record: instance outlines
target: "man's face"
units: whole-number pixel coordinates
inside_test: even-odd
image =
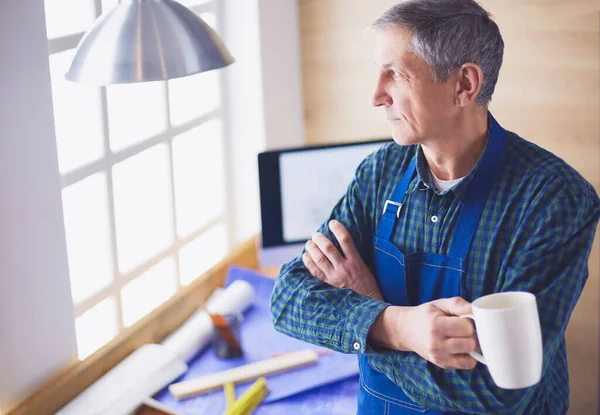
[[[420,143],[425,144],[437,140],[448,128],[452,128],[452,121],[457,114],[455,105],[456,75],[451,75],[445,83],[435,83],[429,66],[425,61],[409,50],[411,35],[405,28],[390,27],[382,30],[378,30],[375,53],[375,63],[378,69],[377,83],[372,99],[373,106],[383,106],[386,118],[391,122],[393,139],[399,144],[404,145]]]

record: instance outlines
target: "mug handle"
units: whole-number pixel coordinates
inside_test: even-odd
[[[479,362],[485,365],[487,365],[487,364],[483,355],[477,352],[469,352],[469,355]],[[475,321],[474,315],[472,314],[469,314],[465,315],[461,315],[457,317],[463,318],[467,318],[472,320]]]

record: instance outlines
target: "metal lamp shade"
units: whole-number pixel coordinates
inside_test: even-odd
[[[224,67],[235,61],[215,32],[195,14],[174,0],[121,0],[114,9],[98,18],[91,29],[81,39],[69,70],[65,76],[68,80],[99,85],[142,82],[172,79]]]

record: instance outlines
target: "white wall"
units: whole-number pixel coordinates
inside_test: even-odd
[[[297,0],[259,0],[259,13],[260,47],[262,66],[264,118],[265,128],[265,148],[270,150],[275,148],[300,146],[305,143],[304,109],[302,97],[302,81],[300,47],[300,36]]]
[[[55,143],[45,28],[43,0],[3,1],[0,12],[0,135],[0,401],[5,411],[76,357],[76,344],[62,213],[59,176]]]
[[[296,0],[222,0],[221,5],[225,17],[223,38],[232,55],[236,58],[236,62],[224,70],[228,87],[226,91],[229,119],[226,123],[230,139],[236,152],[230,155],[230,160],[235,231],[234,241],[239,243],[260,231],[260,212],[257,161],[258,152],[270,149],[304,145],[305,139],[301,79],[298,15]]]

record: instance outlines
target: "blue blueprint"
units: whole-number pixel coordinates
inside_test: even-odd
[[[255,411],[255,415],[317,415],[326,414],[330,415],[355,414],[357,409],[358,377],[358,369],[356,356],[333,352],[328,355],[320,356],[317,364],[267,377],[267,382],[270,392],[261,406]],[[189,379],[269,358],[274,353],[301,350],[307,348],[319,349],[319,348],[276,332],[272,325],[268,305],[274,281],[253,271],[233,266],[229,272],[226,285],[238,279],[248,281],[256,290],[255,301],[245,314],[245,320],[242,325],[241,338],[244,356],[226,361],[217,357],[210,346],[204,350],[190,363],[188,372],[176,381]],[[209,393],[178,401],[165,389],[157,395],[157,400],[183,415],[205,415],[222,414],[225,409],[225,398],[222,389]],[[251,383],[236,385],[236,397],[240,396]]]

